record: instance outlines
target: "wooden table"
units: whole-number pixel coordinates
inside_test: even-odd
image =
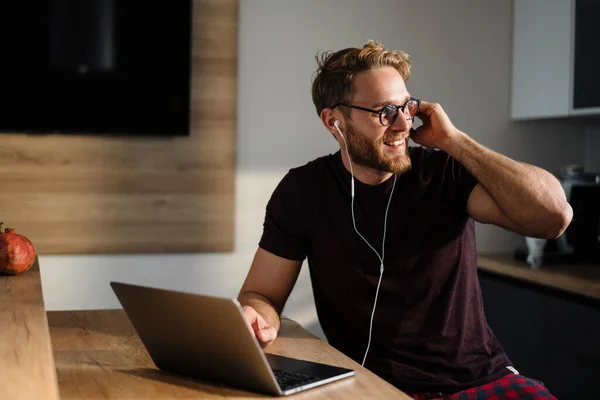
[[[241,399],[268,397],[224,386],[164,373],[156,368],[123,310],[59,311],[46,313],[42,293],[39,266],[37,260],[32,269],[20,276],[0,276],[0,400],[50,400],[67,399],[166,399],[183,398],[216,399],[232,398]],[[356,376],[289,397],[301,399],[411,399],[406,395],[305,330],[293,321],[284,318],[280,335],[267,352],[350,368],[356,370]]]
[[[186,398],[219,399],[231,398],[242,399],[269,397],[224,386],[164,373],[156,368],[123,310],[97,310],[93,311],[69,311],[47,312],[61,399],[163,399]],[[305,330],[293,321],[283,318],[280,335],[267,352],[355,369],[357,376],[288,397],[294,399],[407,399],[411,398]]]
[[[19,276],[0,276],[0,400],[32,400],[45,399],[54,400],[58,399],[58,392],[45,310],[41,287],[39,266],[37,260],[34,266],[27,272]]]

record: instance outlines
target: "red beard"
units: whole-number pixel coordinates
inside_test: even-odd
[[[408,137],[404,139],[404,152],[393,155],[385,154],[384,150],[386,145],[383,143],[395,137],[382,138],[372,142],[363,135],[355,130],[352,125],[348,124],[346,136],[348,149],[353,163],[369,168],[396,174],[405,172],[409,170],[411,166],[411,161],[408,152]]]

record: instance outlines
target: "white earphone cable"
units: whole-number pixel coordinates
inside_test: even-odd
[[[350,167],[351,177],[351,209],[353,225],[355,231],[362,239],[376,254],[380,262],[380,275],[376,291],[373,309],[370,320],[368,342],[364,357],[361,366],[364,366],[370,347],[374,314],[376,307],[379,291],[384,269],[385,245],[385,241],[387,230],[387,221],[388,213],[395,187],[396,181],[396,174],[394,174],[394,179],[392,188],[386,209],[384,220],[384,225],[382,245],[382,252],[381,257],[379,254],[357,229],[354,212],[354,176],[351,158],[349,154],[347,142],[336,123],[335,125],[344,142],[347,155]]]

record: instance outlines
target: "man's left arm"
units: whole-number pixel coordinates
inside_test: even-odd
[[[475,220],[482,223],[491,223],[527,236],[553,238],[560,236],[568,226],[572,218],[572,210],[566,199],[564,191],[559,181],[550,173],[540,168],[515,161],[481,145],[464,133],[454,127],[440,105],[423,102],[419,114],[424,124],[412,133],[415,142],[428,147],[436,147],[446,152],[462,164],[479,182],[470,194],[467,204],[467,212]]]

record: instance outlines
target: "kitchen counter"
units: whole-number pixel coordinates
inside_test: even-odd
[[[600,265],[573,264],[557,265],[543,265],[538,268],[531,268],[523,261],[515,260],[512,255],[504,254],[491,255],[487,254],[478,254],[478,263],[479,269],[489,272],[563,291],[573,294],[600,301]]]

